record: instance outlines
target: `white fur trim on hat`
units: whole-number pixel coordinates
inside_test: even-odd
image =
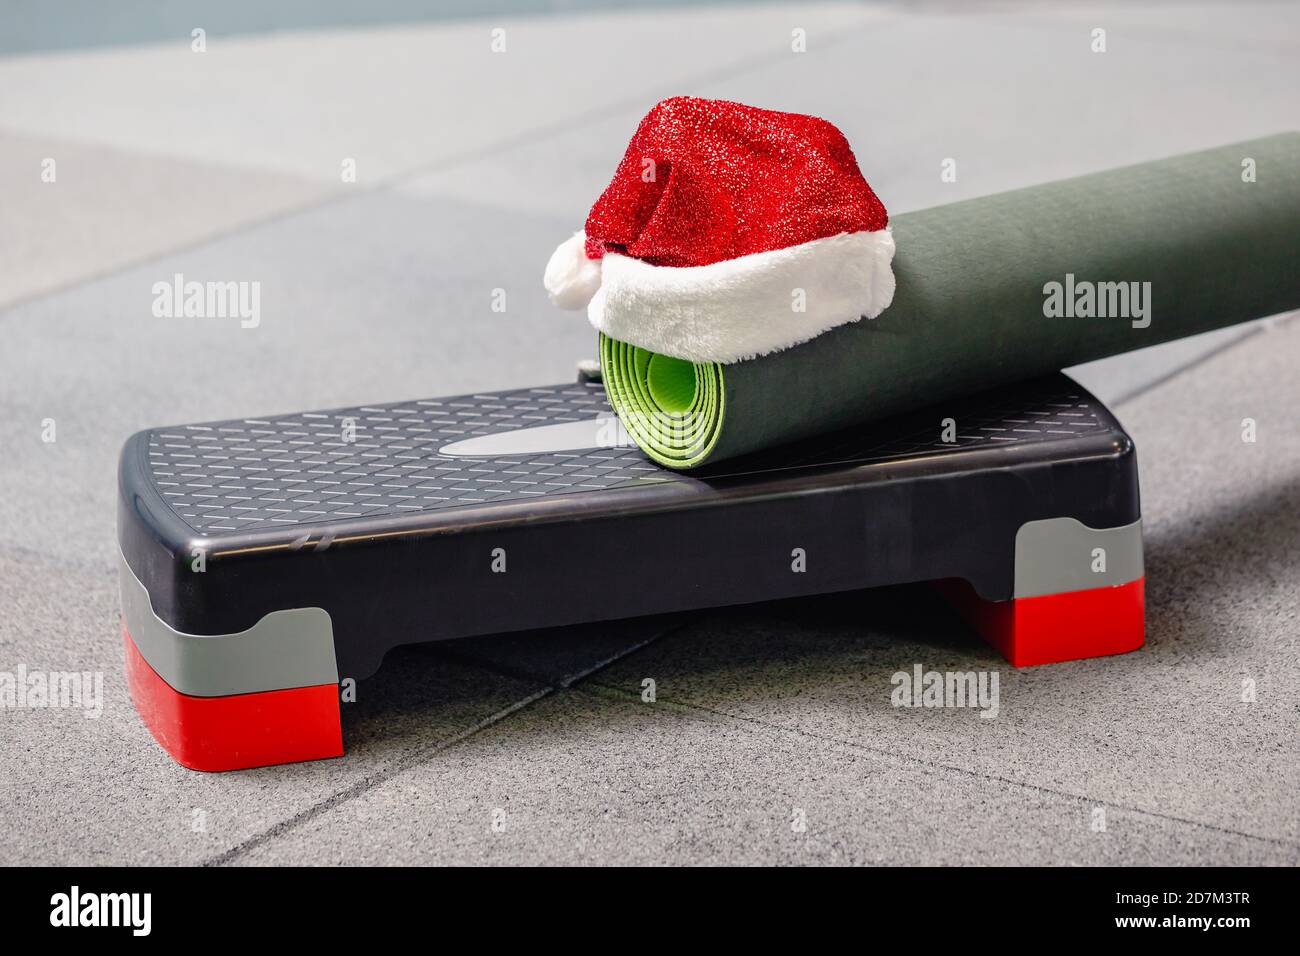
[[[654,266],[637,259],[607,252],[604,256],[600,286],[588,306],[589,322],[612,338],[670,356],[700,362],[733,363],[798,345],[840,325],[879,315],[892,301],[896,285],[891,265],[896,245],[889,227],[878,231],[844,233],[781,249],[693,267]]]
[[[563,309],[578,310],[587,306],[601,283],[601,261],[589,259],[585,253],[585,234],[580,231],[557,247],[547,264],[544,275],[544,285],[553,304]]]

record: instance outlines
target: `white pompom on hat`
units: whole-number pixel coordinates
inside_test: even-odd
[[[544,284],[552,303],[563,309],[578,310],[586,307],[600,286],[602,269],[601,260],[588,258],[585,252],[585,234],[579,231],[556,248],[545,269]]]

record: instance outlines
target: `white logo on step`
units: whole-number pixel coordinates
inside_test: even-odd
[[[631,437],[616,416],[607,414],[593,419],[539,426],[475,437],[451,443],[440,448],[438,453],[451,457],[495,457],[520,454],[543,454],[599,448],[630,447],[634,444]]]

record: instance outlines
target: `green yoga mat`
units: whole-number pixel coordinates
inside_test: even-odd
[[[656,461],[671,468],[690,468],[824,433],[1121,352],[1300,307],[1300,133],[1284,134],[893,217],[897,294],[880,317],[844,325],[795,348],[727,366],[673,359],[601,335],[600,356],[608,398],[634,440]],[[1086,315],[1091,288],[1092,311],[1123,314]]]

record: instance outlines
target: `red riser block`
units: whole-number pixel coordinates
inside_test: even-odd
[[[967,582],[950,580],[937,583],[940,592],[989,643],[999,650],[1013,666],[1021,667],[1118,654],[1135,650],[1144,644],[1144,577],[1126,584],[995,602],[982,599]]]
[[[221,697],[196,697],[177,692],[144,659],[127,629],[123,628],[128,685],[138,713],[161,746],[185,767],[205,771],[221,771],[341,756],[343,752],[338,685],[334,683]]]

